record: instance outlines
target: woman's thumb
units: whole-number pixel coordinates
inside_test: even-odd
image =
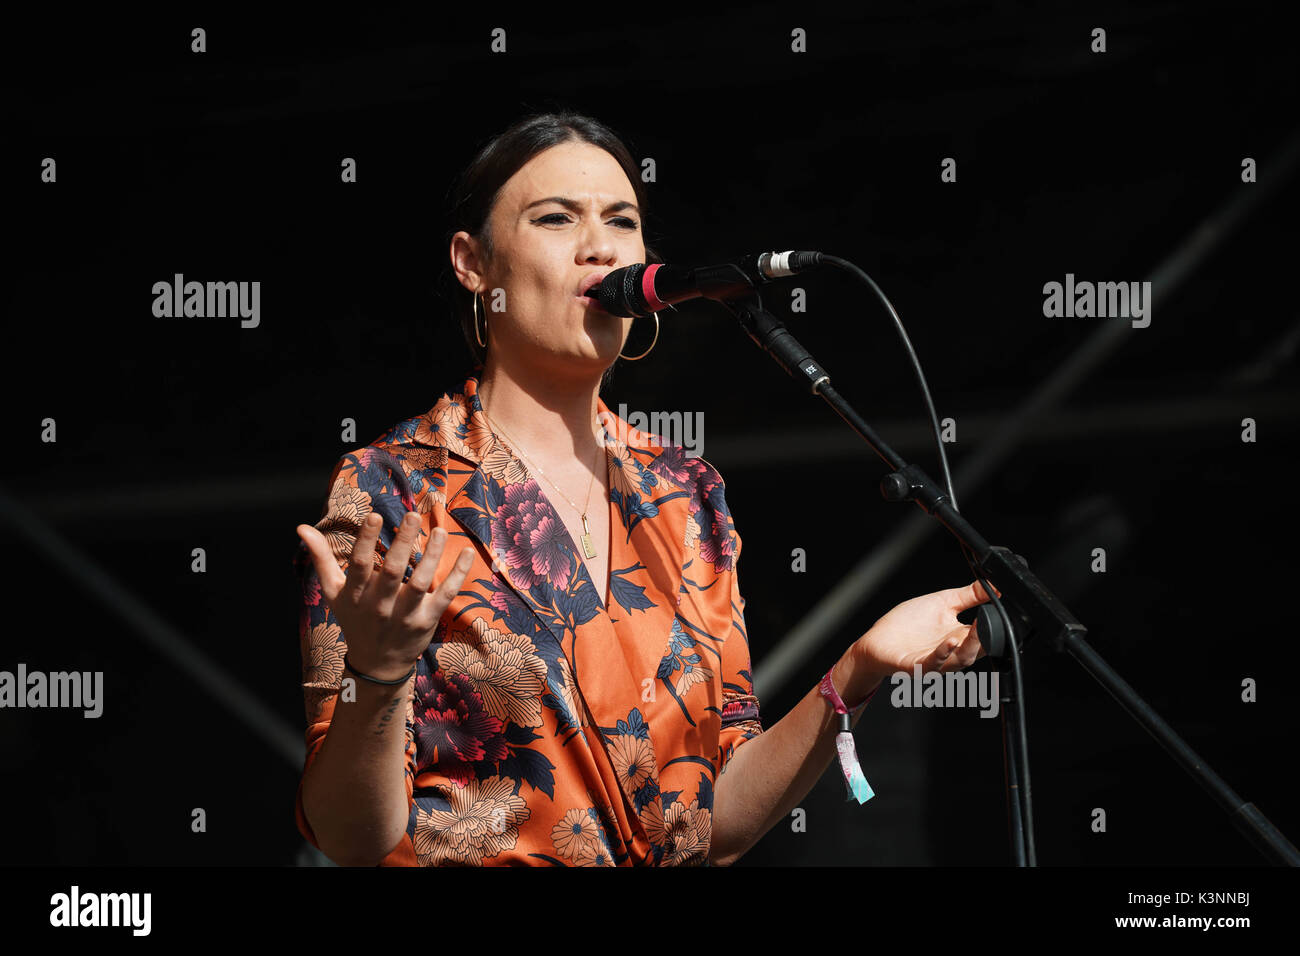
[[[325,546],[324,538],[317,529],[310,525],[304,524],[298,524],[296,532],[319,575],[322,567],[321,561],[322,549],[328,550]]]

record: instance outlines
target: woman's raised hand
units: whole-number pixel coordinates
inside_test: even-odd
[[[854,648],[860,667],[879,678],[900,671],[912,675],[917,664],[925,672],[948,672],[964,668],[985,655],[974,624],[963,625],[956,615],[991,599],[977,580],[968,586],[937,591],[902,602],[878,620],[856,643]],[[994,587],[995,593],[1001,598],[1001,592]]]
[[[441,618],[473,565],[474,548],[464,548],[443,580],[434,587],[434,578],[448,535],[442,528],[433,530],[426,552],[406,583],[401,582],[421,523],[417,514],[407,512],[379,570],[373,568],[374,547],[383,521],[374,511],[363,522],[350,556],[346,574],[341,570],[325,538],[313,527],[302,523],[295,529],[307,548],[321,582],[321,591],[340,625],[347,644],[349,661],[357,670],[382,680],[398,680],[427,647]]]

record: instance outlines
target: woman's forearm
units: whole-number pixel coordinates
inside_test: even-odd
[[[789,814],[822,776],[834,757],[838,717],[816,686],[777,723],[737,748],[714,784],[714,809],[710,861],[718,866],[734,863],[780,820]],[[867,673],[849,649],[836,664],[832,674],[836,690],[850,708],[857,704],[876,688],[885,675]],[[851,720],[855,726],[861,714]]]
[[[357,679],[355,701],[337,701],[325,740],[303,779],[303,810],[322,852],[336,863],[347,866],[375,866],[399,843],[405,831],[409,815],[405,781],[405,704],[411,689],[410,683],[392,688]]]

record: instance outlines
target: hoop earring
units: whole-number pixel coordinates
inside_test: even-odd
[[[475,337],[480,347],[486,350],[487,345],[483,340],[479,333],[479,311],[478,307],[479,295],[476,293],[472,293],[472,302],[473,322]],[[487,332],[486,323],[486,319],[484,315],[484,331]]]
[[[636,361],[644,358],[652,351],[656,344],[660,329],[659,316],[657,311],[651,314],[654,316],[656,327],[654,337],[649,348],[639,356],[634,357],[624,356],[621,351],[618,357],[631,361]]]

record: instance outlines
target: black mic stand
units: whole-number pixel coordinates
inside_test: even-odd
[[[829,376],[775,316],[764,310],[757,292],[746,297],[717,298],[737,317],[748,336],[794,378],[805,380],[892,470],[881,481],[882,496],[891,501],[913,501],[947,528],[973,554],[976,566],[996,587],[1009,614],[1016,619],[1013,629],[1027,638],[1036,632],[1044,635],[1053,650],[1068,652],[1223,807],[1235,826],[1272,862],[1300,867],[1300,851],[1251,803],[1245,802],[1178,735],[1085,641],[1087,630],[1029,569],[1027,563],[1004,547],[990,545],[952,505],[946,493],[917,466],[905,463],[831,386]],[[1018,865],[1026,865],[1026,843],[1032,856],[1032,829],[1022,810],[1019,781],[1027,775],[1016,758],[1015,736],[1020,730],[1010,695],[1001,698],[1009,825],[1014,859]],[[1006,633],[1000,616],[987,603],[978,607],[976,632],[990,657],[996,660],[1018,653],[1012,635]]]

